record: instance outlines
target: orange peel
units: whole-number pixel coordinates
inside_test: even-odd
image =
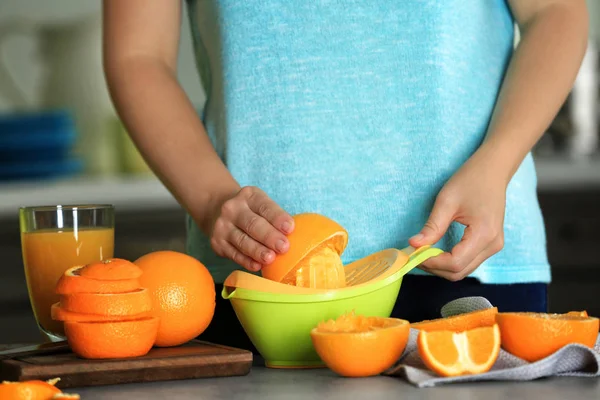
[[[80,275],[85,278],[107,281],[122,280],[137,279],[141,277],[143,271],[133,263],[127,260],[116,258],[112,258],[87,265],[80,270]]]
[[[508,352],[531,363],[547,357],[566,345],[576,343],[591,348],[595,345],[600,327],[598,318],[586,316],[581,312],[574,312],[563,314],[556,314],[519,312],[514,313],[499,313],[496,318],[502,337],[502,347]]]
[[[409,322],[401,319],[377,317],[369,317],[356,315],[352,312],[341,316],[334,320],[319,323],[310,333],[314,348],[324,363],[333,371],[342,376],[349,377],[362,377],[378,375],[393,365],[399,358],[405,350],[409,335],[410,327]]]
[[[78,399],[81,397],[77,394],[68,394],[64,393],[54,385],[61,379],[59,378],[55,378],[47,381],[35,380],[31,380],[19,382],[13,382],[5,381],[0,384],[0,399],[13,400],[48,400],[71,399]]]
[[[77,293],[60,296],[60,305],[64,310],[76,313],[113,316],[131,316],[151,311],[152,307],[152,302],[148,289],[142,288],[130,292],[120,293]]]
[[[57,283],[55,293],[60,294],[87,293],[121,293],[133,291],[140,287],[140,283],[138,278],[118,280],[102,280],[87,278],[80,275],[80,271],[85,267],[77,266],[68,269],[61,277]]]
[[[435,331],[444,330],[456,332],[460,332],[480,327],[493,326],[495,323],[495,319],[498,312],[497,306],[489,309],[478,310],[449,317],[430,320],[426,320],[411,324],[411,328],[423,331]]]
[[[91,322],[96,321],[96,322],[103,321],[118,321],[132,319],[139,319],[147,317],[151,315],[150,311],[132,315],[113,315],[91,314],[73,312],[63,309],[60,305],[60,303],[56,303],[51,306],[51,316],[53,320],[62,321]]]
[[[93,359],[124,358],[138,357],[147,354],[155,343],[159,325],[159,319],[155,317],[141,318],[143,319],[108,322],[86,322],[64,321],[65,332],[69,344],[73,352],[82,358]]]
[[[334,251],[339,257],[346,248],[348,241],[348,233],[342,226],[335,221],[322,215],[314,213],[302,213],[294,216],[294,230],[287,237],[290,244],[289,249],[286,253],[278,254],[273,262],[264,266],[261,270],[262,277],[278,282],[282,282],[290,284],[295,284],[297,277],[297,271],[309,257],[323,251],[323,249],[328,248]]]

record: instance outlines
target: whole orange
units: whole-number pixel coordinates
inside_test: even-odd
[[[152,315],[158,317],[160,321],[155,346],[160,347],[176,346],[185,343],[201,334],[210,324],[214,315],[216,295],[214,281],[208,269],[198,260],[188,255],[173,251],[157,251],[145,255],[133,262],[143,270],[140,282],[142,287],[147,288],[152,299]]]

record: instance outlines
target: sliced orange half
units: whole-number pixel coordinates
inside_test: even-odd
[[[314,348],[324,363],[332,370],[341,376],[352,377],[361,377],[377,375],[389,368],[397,361],[404,351],[408,340],[410,328],[408,321],[392,318],[358,316],[351,313],[342,315],[338,319],[320,323],[310,333]]]
[[[286,253],[278,255],[272,263],[264,266],[261,271],[262,277],[278,282],[305,287],[322,288],[345,287],[345,277],[343,267],[341,263],[340,256],[348,244],[348,235],[345,229],[335,221],[322,215],[313,213],[302,213],[294,216],[294,231],[287,236],[290,246]]]
[[[147,354],[155,342],[158,330],[159,320],[156,316],[135,320],[108,322],[84,322],[64,321],[65,334],[72,351],[82,358],[95,359],[103,359],[138,357]]]
[[[508,352],[529,362],[534,362],[547,357],[566,345],[575,343],[593,348],[597,340],[599,328],[599,318],[588,317],[586,312],[584,316],[581,312],[571,312],[566,314],[524,313],[499,313],[496,317],[502,337],[502,347]]]
[[[55,290],[56,294],[90,293],[119,293],[128,292],[140,288],[140,282],[138,278],[115,280],[102,280],[87,278],[80,275],[80,271],[85,267],[77,266],[69,269],[62,275],[57,284]]]
[[[51,316],[52,320],[63,321],[90,322],[95,321],[116,321],[134,319],[139,319],[148,317],[152,314],[149,311],[133,315],[102,315],[78,313],[65,310],[60,305],[60,303],[56,303],[51,306]]]
[[[484,309],[449,317],[431,320],[427,320],[411,324],[411,328],[423,331],[433,331],[444,330],[456,332],[460,332],[480,327],[491,326],[495,325],[495,319],[498,312],[498,308],[494,307],[492,308]]]
[[[112,258],[87,265],[80,270],[79,272],[82,277],[99,280],[109,281],[120,280],[138,279],[142,274],[142,269],[128,260],[116,258]]]
[[[491,327],[483,327],[457,333],[452,331],[420,331],[417,340],[419,353],[424,363],[427,367],[441,376],[447,377],[483,373],[490,370],[498,357],[501,343],[500,330],[496,324]]]
[[[147,289],[143,288],[132,291],[123,293],[77,293],[60,296],[60,305],[63,309],[74,313],[89,314],[111,316],[130,316],[151,311],[152,303],[150,295]]]

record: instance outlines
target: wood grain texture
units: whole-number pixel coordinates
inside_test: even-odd
[[[253,357],[251,352],[201,341],[194,340],[181,346],[169,348],[154,348],[145,356],[127,359],[88,360],[80,358],[72,353],[31,356],[0,362],[0,380],[21,381],[36,379],[44,380],[60,376],[59,388],[65,388],[143,382],[246,375],[250,372]]]

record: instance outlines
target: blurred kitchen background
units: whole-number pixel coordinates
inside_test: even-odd
[[[105,85],[101,62],[101,2],[97,0],[0,0],[0,326],[16,328],[20,335],[8,334],[6,329],[0,329],[0,343],[35,341],[39,339],[29,304],[22,264],[17,212],[20,206],[45,204],[112,203],[117,206],[115,256],[133,259],[147,252],[160,249],[184,250],[184,213],[172,197],[151,173],[133,146],[112,107]],[[591,37],[589,50],[572,94],[553,124],[535,150],[539,179],[539,196],[547,226],[548,250],[553,268],[550,302],[551,311],[558,312],[585,309],[600,317],[600,256],[594,252],[600,245],[600,154],[599,125],[600,119],[599,86],[600,0],[588,0],[591,14]],[[199,110],[205,100],[195,68],[186,16],[184,14],[179,59],[179,80]]]

